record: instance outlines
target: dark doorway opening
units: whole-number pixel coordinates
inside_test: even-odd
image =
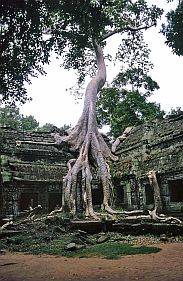
[[[93,205],[101,206],[100,205],[102,204],[103,200],[103,192],[101,188],[97,188],[99,189],[92,189],[92,201]]]
[[[21,193],[20,197],[20,201],[19,205],[20,211],[22,211],[28,209],[30,206],[34,208],[35,207],[38,205],[38,193]]]
[[[170,201],[173,202],[183,202],[183,179],[178,179],[180,180],[173,180],[168,182],[169,187]]]
[[[102,187],[98,180],[96,180],[94,181],[93,179],[92,184],[92,201],[93,205],[97,206],[101,206],[101,205],[103,202],[103,192]]]
[[[154,196],[152,186],[151,188],[150,184],[146,184],[145,187],[146,202],[146,205],[154,204]]]
[[[2,208],[3,200],[2,191],[2,187],[0,185],[0,211]]]
[[[56,208],[60,208],[62,203],[62,197],[61,193],[48,193],[48,208],[49,212],[50,212],[56,209]]]
[[[115,190],[116,195],[115,198],[116,196],[115,204],[116,206],[120,206],[124,205],[125,201],[124,194],[124,186],[120,185],[116,185]]]

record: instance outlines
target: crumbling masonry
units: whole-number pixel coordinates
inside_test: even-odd
[[[115,185],[115,199],[117,204],[120,204],[123,208],[134,209],[153,208],[153,192],[148,181],[147,173],[152,170],[156,171],[158,182],[160,188],[163,211],[166,213],[183,212],[183,112],[177,115],[173,115],[163,120],[154,120],[154,122],[144,124],[144,125],[134,128],[129,136],[118,148],[116,153],[119,157],[119,161],[113,165],[113,178]]]
[[[0,180],[0,212],[1,216],[13,214],[16,216],[20,211],[27,209],[30,205],[34,207],[41,203],[44,212],[52,211],[57,205],[61,206],[61,197],[63,176],[67,173],[67,168],[66,164],[71,156],[64,148],[58,148],[53,145],[49,145],[49,143],[53,143],[54,141],[50,133],[42,133],[38,132],[30,133],[23,133],[7,128],[1,128],[0,135],[0,169],[1,173]],[[38,144],[42,142],[46,144]]]

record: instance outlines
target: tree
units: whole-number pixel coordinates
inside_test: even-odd
[[[45,40],[45,44],[52,47],[59,55],[63,55],[63,66],[66,68],[73,68],[78,70],[79,76],[79,82],[82,82],[86,74],[93,64],[97,70],[96,74],[89,83],[86,89],[83,112],[76,126],[64,137],[55,135],[55,140],[57,144],[63,141],[68,142],[73,150],[78,151],[78,157],[68,162],[69,171],[64,180],[63,209],[67,212],[76,215],[79,202],[82,202],[83,208],[86,216],[97,218],[93,210],[91,189],[92,169],[97,171],[98,177],[103,189],[103,205],[105,210],[110,213],[114,212],[110,206],[111,181],[108,160],[117,158],[111,152],[97,128],[96,111],[96,107],[97,95],[104,85],[106,81],[106,70],[103,52],[103,48],[108,38],[116,34],[125,35],[130,38],[132,43],[139,30],[147,29],[155,25],[157,20],[161,14],[162,10],[153,5],[149,7],[145,0],[140,0],[135,1],[127,0],[89,0],[72,0],[70,1],[59,1],[58,4],[50,14],[49,12],[50,6],[42,9],[43,12],[40,31],[41,34],[45,29],[49,32],[49,37]],[[79,196],[77,190],[77,181],[79,172],[82,176]],[[43,3],[43,1],[32,1],[38,3]],[[50,1],[44,1],[48,4]]]
[[[50,123],[46,123],[42,126],[39,126],[39,122],[31,115],[27,116],[25,116],[22,114],[20,114],[20,109],[16,106],[12,106],[6,105],[5,107],[1,107],[0,110],[0,126],[12,128],[21,131],[31,131],[50,132],[58,132],[62,134],[63,134],[68,131],[71,127],[70,125],[64,125],[59,128],[55,126],[56,125]]]
[[[39,127],[38,130],[38,131],[47,132],[63,132],[63,133],[69,130],[71,127],[72,126],[68,125],[65,124],[59,128],[57,127],[53,124],[49,123],[45,123],[44,125]]]
[[[109,167],[106,160],[109,159],[115,159],[97,128],[96,113],[96,107],[97,95],[102,88],[106,80],[106,71],[102,47],[106,39],[117,33],[122,34],[126,32],[131,39],[129,42],[133,42],[135,36],[135,32],[149,27],[155,24],[156,18],[160,15],[161,11],[154,7],[148,8],[144,1],[135,1],[135,4],[130,1],[113,1],[109,2],[105,1],[95,1],[94,5],[90,3],[86,5],[84,16],[85,22],[89,22],[88,42],[89,44],[87,47],[95,53],[98,72],[97,73],[87,86],[85,94],[84,108],[81,116],[76,126],[71,131],[69,135],[64,138],[60,136],[60,141],[57,139],[58,143],[63,141],[67,141],[71,145],[74,150],[78,150],[79,156],[75,159],[71,159],[69,163],[69,170],[64,180],[64,197],[63,208],[71,213],[75,215],[77,211],[77,177],[80,170],[82,174],[81,191],[81,195],[86,216],[96,217],[93,210],[91,190],[92,168],[97,170],[98,177],[103,189],[103,205],[105,210],[110,213],[114,213],[110,206],[111,182]],[[100,16],[100,26],[96,26],[96,22],[90,22],[91,13],[87,10],[92,7]]]
[[[139,31],[138,35],[134,39],[132,44],[128,38],[122,40],[122,46],[119,51],[117,58],[121,61],[122,65],[121,69],[119,73],[112,83],[112,85],[101,90],[99,94],[97,105],[98,120],[100,125],[110,125],[110,135],[117,137],[122,134],[126,127],[139,125],[146,121],[154,119],[154,118],[163,117],[164,112],[160,110],[160,105],[153,102],[148,102],[147,98],[151,96],[155,90],[159,89],[158,84],[149,75],[149,71],[154,66],[150,63],[149,58],[150,51],[144,41],[142,35]]]
[[[181,0],[182,1],[178,1],[177,0],[178,4],[175,10],[171,10],[166,16],[167,20],[167,24],[163,24],[162,27],[162,32],[165,36],[166,38],[166,42],[165,42],[168,46],[172,48],[173,53],[178,54],[176,55],[182,56],[183,54],[183,39],[182,41],[183,35],[183,26],[182,21],[183,23],[183,1]]]
[[[25,88],[25,82],[30,83],[30,76],[36,76],[40,73],[45,74],[42,65],[49,62],[49,57],[52,46],[51,40],[46,40],[43,36],[43,34],[47,28],[51,19],[51,12],[57,3],[58,1],[42,1],[33,0],[29,1],[25,0],[20,1],[2,0],[0,2],[0,76],[1,84],[0,99],[4,102],[14,103],[18,101],[22,103],[26,102],[29,98]]]
[[[37,122],[35,118],[31,115],[27,116],[23,116],[22,114],[21,119],[20,130],[25,131],[33,131],[38,129],[39,123],[40,122]]]
[[[28,116],[24,116],[19,112],[19,108],[15,106],[6,106],[2,108],[0,108],[0,126],[13,128],[14,129],[24,131],[30,131],[35,130],[38,128],[39,124],[32,115]]]
[[[120,90],[116,88],[107,88],[102,91],[99,100],[98,115],[99,123],[102,125],[110,125],[109,135],[115,138],[122,134],[126,127],[130,127],[135,126],[142,124],[146,121],[150,121],[156,118],[163,118],[164,112],[160,110],[160,105],[153,102],[148,102],[145,97],[138,92],[139,91],[134,92],[130,92],[125,90]]]
[[[19,109],[15,107],[11,107],[7,106],[3,108],[0,108],[0,125],[3,127],[10,127],[16,129],[18,129],[20,122],[20,118]]]
[[[80,82],[84,76],[84,69],[86,65],[91,63],[91,61],[84,59],[84,53],[90,49],[92,43],[91,40],[92,34],[99,38],[100,32],[103,28],[105,23],[109,22],[108,18],[102,10],[103,7],[110,5],[110,1],[98,1],[104,4],[102,7],[95,7],[95,1],[81,0],[72,1],[60,0],[24,0],[20,1],[2,0],[0,2],[0,78],[1,82],[0,89],[0,101],[7,103],[14,104],[17,102],[25,103],[29,98],[25,86],[25,82],[31,84],[30,77],[36,77],[40,74],[47,74],[42,67],[50,62],[50,55],[53,50],[58,56],[63,55],[64,59],[63,67],[78,69],[80,73]]]

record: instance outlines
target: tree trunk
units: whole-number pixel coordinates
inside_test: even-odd
[[[111,180],[109,167],[106,161],[110,158],[114,160],[116,157],[111,152],[97,128],[96,111],[97,94],[102,88],[106,80],[106,70],[102,48],[98,45],[94,44],[95,51],[98,70],[96,76],[91,80],[86,89],[83,112],[76,126],[71,131],[68,136],[64,137],[64,141],[68,141],[73,150],[79,150],[79,155],[77,159],[71,159],[68,163],[68,172],[64,180],[63,189],[64,187],[64,196],[63,209],[75,215],[77,211],[77,198],[76,194],[78,173],[81,171],[82,175],[80,190],[82,195],[83,207],[86,216],[90,216],[94,218],[97,218],[93,210],[92,197],[91,182],[92,178],[91,167],[95,167],[100,182],[101,182],[103,190],[103,203],[104,209],[110,213],[115,213],[109,206],[111,187]],[[57,136],[56,143],[63,141],[63,138]]]
[[[150,185],[152,187],[154,196],[154,209],[156,214],[156,210],[158,214],[162,212],[162,202],[160,194],[160,190],[156,176],[156,172],[153,170],[151,171],[149,171],[147,175],[149,179]]]

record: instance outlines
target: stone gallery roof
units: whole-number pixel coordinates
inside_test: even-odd
[[[176,115],[172,115],[162,120],[155,120],[134,128],[131,133],[124,142],[120,144],[116,152],[119,157],[119,161],[114,164],[115,168],[114,168],[116,176],[121,176],[134,174],[142,178],[150,170],[154,170],[161,174],[170,173],[168,174],[177,173],[183,173],[183,112]]]
[[[66,163],[71,156],[68,152],[68,148],[64,147],[65,146],[60,147],[53,145],[54,140],[50,133],[36,132],[28,133],[18,132],[15,130],[8,128],[0,128],[0,168],[2,180],[3,182],[12,181],[28,181],[55,182],[62,181],[64,175],[66,175],[67,170]]]

